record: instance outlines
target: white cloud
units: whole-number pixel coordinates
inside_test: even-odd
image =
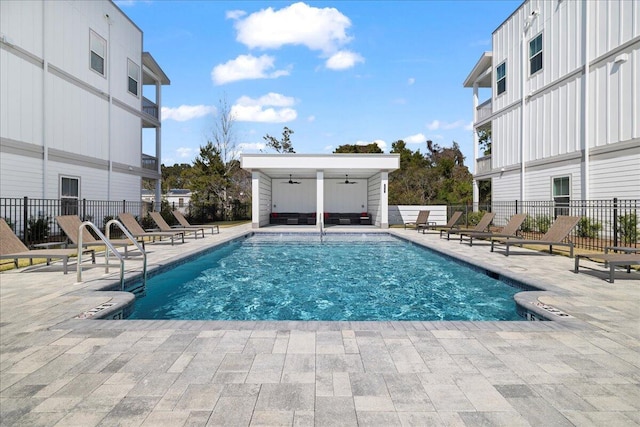
[[[257,58],[249,54],[247,55],[239,55],[236,59],[230,60],[223,64],[218,65],[214,67],[211,73],[212,80],[217,86],[239,80],[254,79],[275,78],[287,75],[289,75],[289,70],[284,69],[280,70],[271,71],[274,67],[274,57],[267,55],[263,55]]]
[[[434,120],[426,125],[427,129],[432,131],[437,130],[450,130],[460,128],[466,128],[470,125],[466,121],[462,120],[458,120],[454,122],[443,122],[438,120]]]
[[[407,80],[408,85],[413,85],[415,82],[415,78],[412,77],[408,79],[408,82]]]
[[[364,58],[360,55],[356,53],[350,51],[344,50],[345,51],[340,51],[334,54],[327,60],[325,64],[328,69],[337,70],[342,70],[352,68],[356,63],[360,62],[364,62]]]
[[[307,117],[307,122],[309,122],[310,123],[315,121],[316,119],[317,118],[313,115],[311,115]]]
[[[426,141],[427,139],[425,135],[421,133],[411,135],[404,138],[403,139],[406,143],[411,144],[422,143]]]
[[[193,154],[193,149],[188,147],[181,147],[175,150],[179,158],[186,158],[191,157],[192,152]]]
[[[351,27],[351,20],[335,8],[319,8],[310,6],[302,2],[298,2],[278,10],[269,7],[244,17],[238,13],[226,14],[236,19],[235,28],[237,32],[236,40],[252,49],[277,49],[289,45],[295,45],[304,46],[313,51],[318,51],[327,59],[325,66],[330,69],[339,70],[350,68],[360,62],[364,62],[364,58],[359,54],[341,49],[352,41],[352,37],[347,34],[347,30]]]
[[[162,107],[161,112],[162,120],[173,120],[182,122],[216,113],[216,108],[212,106],[200,105],[182,105],[176,108]]]
[[[321,8],[312,7],[302,2],[298,2],[276,11],[270,7],[254,13],[239,21],[235,25],[237,32],[237,40],[250,48],[276,49],[286,45],[303,45],[312,50],[319,50],[328,54],[333,52],[352,39],[345,32],[351,25],[351,20],[334,8]]]
[[[225,15],[226,19],[229,19],[236,20],[246,15],[246,12],[241,10],[229,10],[231,11],[227,11]]]
[[[291,107],[296,103],[294,98],[275,93],[268,93],[268,94],[256,99],[245,96],[238,99],[231,109],[231,113],[237,121],[252,122],[282,123],[292,121],[297,118],[297,111]]]
[[[334,146],[332,145],[328,145],[324,147],[324,151],[332,151],[334,150]]]
[[[266,144],[262,143],[241,143],[237,145],[237,150],[239,153],[248,152],[259,152],[263,151],[266,147]]]

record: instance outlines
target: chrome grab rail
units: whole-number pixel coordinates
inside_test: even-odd
[[[121,222],[115,219],[111,219],[113,220],[108,221],[105,227],[106,229],[106,238],[109,239],[110,233],[111,225],[115,224],[125,235],[128,239],[132,241],[133,243],[142,254],[143,256],[143,286],[147,287],[146,286],[147,272],[147,257],[146,253],[143,248],[140,244],[131,234],[124,226]],[[124,283],[122,283],[122,290],[124,290]],[[108,259],[108,252],[107,257]]]
[[[106,261],[105,270],[105,275],[109,270],[109,249],[116,254],[120,261],[120,280],[122,289],[124,290],[124,259],[121,254],[117,252],[106,236],[90,221],[84,221],[79,227],[79,233],[77,249],[78,249],[77,259],[77,282],[82,282],[82,262],[83,244],[82,240],[83,236],[83,228],[89,227],[95,231],[98,236],[106,246],[105,257]]]

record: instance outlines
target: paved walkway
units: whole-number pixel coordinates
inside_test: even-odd
[[[93,291],[118,277],[115,269],[106,277],[102,268],[87,268],[79,285],[74,274],[62,275],[60,264],[0,273],[0,426],[39,426],[223,426],[244,425],[391,426],[397,425],[462,426],[487,425],[506,426],[640,426],[640,273],[617,272],[615,285],[602,280],[607,274],[603,267],[585,260],[586,270],[578,275],[571,272],[574,260],[516,249],[510,257],[490,252],[485,243],[469,246],[406,230],[390,231],[415,241],[538,284],[551,291],[534,295],[535,300],[574,316],[559,322],[249,322],[86,320],[73,318],[98,306],[123,299],[121,293]],[[252,231],[244,225],[180,245],[149,244],[149,265],[153,268],[205,246]],[[128,269],[141,267],[140,260],[127,263]],[[332,227],[327,232],[344,231],[343,227]]]

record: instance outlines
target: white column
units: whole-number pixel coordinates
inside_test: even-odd
[[[389,228],[388,211],[388,171],[380,171],[381,182],[380,189],[381,193],[380,198],[380,228],[386,229]]]
[[[155,130],[156,137],[155,144],[155,152],[157,171],[158,175],[161,176],[161,124]],[[161,185],[161,179],[157,179],[155,187],[155,197],[156,203],[154,204],[155,210],[159,212],[161,209],[162,194]],[[156,91],[156,102],[158,114],[158,119],[161,120],[160,112],[162,107],[161,104],[161,85],[159,81],[155,81]]]
[[[319,169],[316,173],[316,181],[317,187],[316,191],[317,195],[316,206],[316,228],[320,229],[324,228],[324,171]]]
[[[260,190],[260,177],[261,173],[258,171],[252,171],[252,228],[260,228],[260,199],[261,195]]]
[[[478,94],[478,82],[476,81],[473,85],[473,119],[472,130],[473,134],[474,154],[474,162],[472,187],[473,189],[473,210],[478,211],[479,195],[479,190],[476,175],[478,172],[477,167],[479,155],[478,138],[477,131],[475,127],[477,120]]]

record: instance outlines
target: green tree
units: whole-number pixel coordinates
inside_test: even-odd
[[[190,184],[190,188],[194,193],[193,198],[195,202],[202,202],[206,201],[220,204],[223,209],[223,215],[226,219],[232,216],[233,206],[241,199],[245,200],[251,197],[250,176],[246,171],[241,170],[239,161],[237,157],[238,153],[234,128],[235,120],[225,96],[219,101],[218,116],[210,138],[205,145],[200,147],[200,151],[191,168],[185,172],[184,177]]]
[[[486,129],[478,129],[477,132],[478,139],[479,149],[482,153],[483,156],[487,156],[491,154],[492,136],[492,132],[490,127]]]
[[[457,143],[453,142],[452,148],[442,147],[427,140],[427,151],[424,156],[419,150],[414,152],[406,146],[404,141],[400,140],[393,143],[391,152],[400,154],[400,169],[390,174],[389,187],[389,204],[445,204],[467,202],[472,201],[472,177],[464,163],[464,158]]]
[[[334,150],[334,153],[383,153],[383,150],[375,143],[371,143],[366,145],[348,144],[345,144],[338,147]]]
[[[266,146],[274,150],[278,153],[295,153],[290,137],[294,132],[294,131],[285,126],[283,129],[282,139],[280,140],[268,134],[263,137],[266,142]]]
[[[164,194],[173,188],[185,188],[190,189],[190,184],[188,176],[188,172],[192,166],[186,163],[183,163],[170,166],[161,165],[162,183],[162,190]]]

